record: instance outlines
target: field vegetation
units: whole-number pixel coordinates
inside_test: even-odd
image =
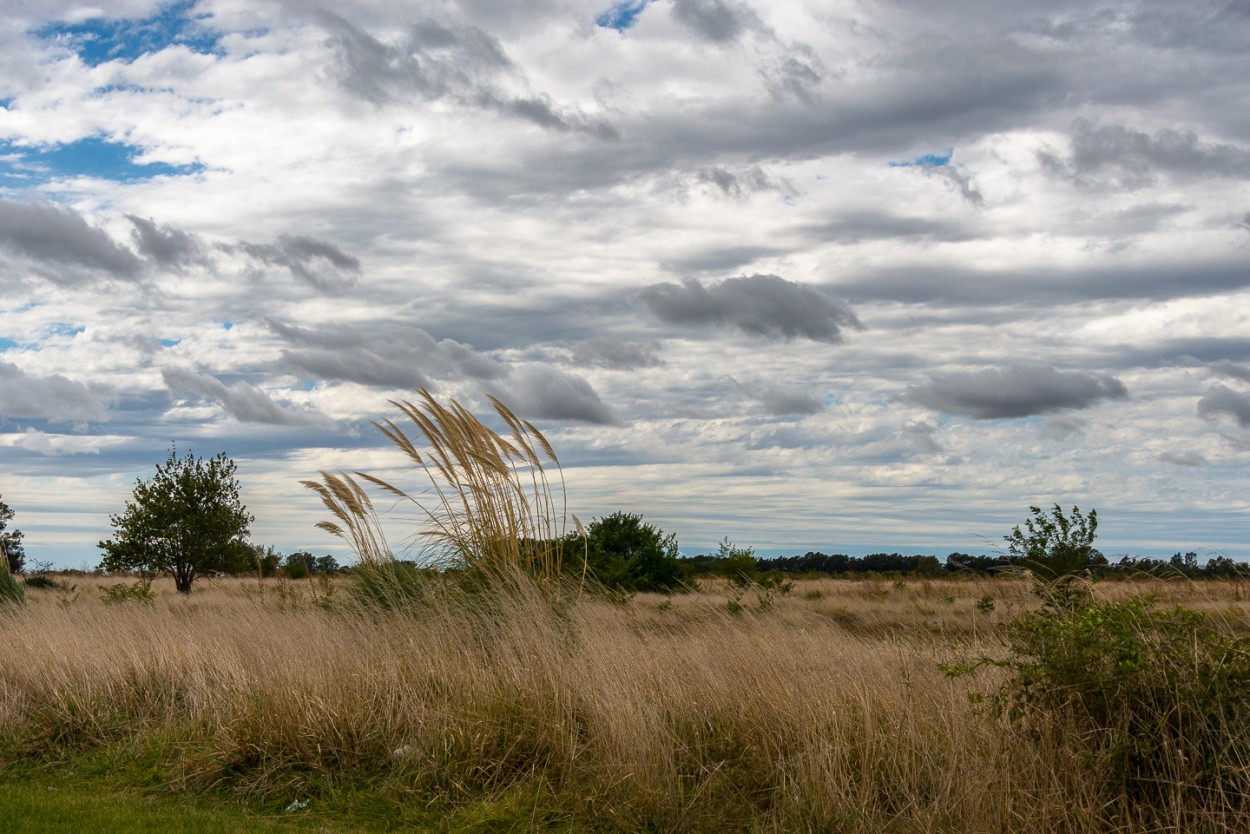
[[[1143,798],[1099,778],[1086,720],[1073,701],[1033,702],[1025,719],[993,708],[992,696],[1015,673],[993,665],[970,677],[948,674],[953,665],[1011,659],[1012,623],[1040,607],[1027,579],[801,581],[785,596],[713,581],[685,595],[565,596],[557,605],[545,589],[525,579],[485,592],[448,583],[411,606],[383,609],[354,602],[351,578],[298,582],[281,579],[217,581],[187,598],[164,579],[153,584],[154,599],[110,599],[110,580],[77,577],[72,587],[31,589],[26,605],[0,614],[0,760],[9,775],[76,769],[154,791],[213,796],[274,815],[296,803],[297,813],[438,830],[449,819],[464,827],[622,831],[1072,831],[1245,830],[1250,819],[1228,773],[1203,777],[1226,794],[1207,803],[1190,779]],[[1181,600],[1236,633],[1247,621],[1248,588],[1239,582],[1178,583],[1100,584],[1096,598],[1111,603],[1154,592],[1161,609]],[[1244,740],[1243,725],[1225,727],[1231,740]]]

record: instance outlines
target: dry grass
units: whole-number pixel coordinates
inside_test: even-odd
[[[408,802],[461,805],[522,787],[546,813],[591,829],[627,831],[1108,831],[1108,816],[1057,747],[980,713],[968,702],[968,682],[945,677],[937,666],[956,657],[1001,651],[997,624],[1028,605],[1028,584],[1018,580],[808,581],[764,607],[749,594],[731,614],[732,588],[706,584],[700,593],[670,598],[643,594],[623,605],[586,597],[553,605],[550,596],[523,581],[477,605],[467,597],[434,597],[407,611],[359,611],[314,584],[224,580],[184,599],[159,582],[155,602],[105,605],[92,579],[82,579],[75,596],[32,591],[29,606],[0,613],[0,756],[16,762],[103,748],[123,762],[144,761],[172,786],[197,790],[220,788],[281,803],[331,786],[379,785]],[[1218,610],[1242,603],[1232,585],[1203,583]],[[997,601],[992,613],[975,606],[986,595]]]
[[[548,581],[558,581],[563,565],[566,508],[563,478],[555,452],[541,431],[492,396],[494,410],[507,429],[508,437],[496,432],[453,399],[445,406],[422,388],[417,402],[391,401],[416,430],[412,436],[391,419],[373,424],[405,456],[429,487],[411,491],[369,473],[321,473],[321,480],[302,483],[317,494],[336,520],[320,522],[317,526],[348,541],[367,567],[389,567],[393,557],[373,502],[362,484],[369,484],[419,513],[414,540],[422,542],[426,562],[491,571],[519,569]]]

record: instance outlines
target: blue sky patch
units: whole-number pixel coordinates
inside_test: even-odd
[[[45,336],[62,336],[72,338],[77,335],[84,332],[86,328],[83,326],[76,325],[66,322],[53,322],[44,329]]]
[[[12,348],[18,347],[18,343],[8,338],[0,337],[0,353],[5,352]]]
[[[228,331],[232,329],[235,324],[231,321],[225,321],[222,325],[224,329]]]
[[[181,343],[181,339],[159,339],[158,341],[161,346],[167,348],[174,347]]]
[[[90,137],[73,142],[44,147],[23,147],[0,141],[0,186],[29,186],[54,180],[79,176],[85,176],[122,182],[131,182],[159,176],[176,176],[196,173],[204,169],[203,164],[173,165],[161,162],[135,163],[135,158],[143,151],[139,146],[106,140],[100,137]]]
[[[220,34],[204,24],[209,15],[188,15],[196,0],[179,0],[164,6],[153,16],[142,19],[111,19],[99,17],[76,23],[56,23],[47,25],[33,33],[39,38],[64,44],[76,52],[84,63],[93,67],[112,60],[120,60],[128,63],[145,54],[157,52],[174,45],[181,45],[195,52],[211,54],[219,51]]]
[[[944,155],[938,154],[926,154],[909,161],[891,161],[887,164],[891,167],[941,167],[949,164],[953,156],[953,148],[947,151]]]
[[[623,32],[635,24],[637,18],[651,1],[649,0],[626,0],[616,4],[596,17],[594,22],[601,27],[610,28]]]

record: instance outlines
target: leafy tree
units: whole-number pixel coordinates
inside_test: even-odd
[[[340,566],[335,558],[331,555],[327,554],[316,558],[313,563],[314,572],[320,574],[331,574],[336,573],[340,570]]]
[[[25,563],[25,555],[22,543],[23,533],[19,530],[13,529],[6,532],[6,527],[13,517],[15,512],[0,499],[0,546],[7,557],[9,571],[13,574],[22,573]]]
[[[234,571],[247,550],[244,542],[253,519],[240,500],[235,463],[223,453],[206,461],[189,453],[181,459],[172,447],[168,458],[149,481],[139,480],[123,514],[110,516],[115,536],[98,544],[105,554],[100,566],[107,571],[137,571],[146,578],[161,573],[171,574],[179,593],[189,594],[195,578],[205,572]]]
[[[1032,517],[1026,521],[1024,530],[1017,526],[1004,538],[1007,543],[1009,555],[1043,577],[1054,579],[1074,574],[1091,565],[1107,563],[1104,556],[1092,546],[1098,523],[1096,509],[1083,514],[1075,505],[1067,516],[1059,505],[1055,504],[1048,514],[1036,506],[1029,507]]]
[[[589,572],[605,586],[627,591],[664,591],[678,589],[688,577],[689,568],[680,561],[675,534],[666,534],[654,525],[644,523],[641,515],[617,511],[588,525],[586,547]]]
[[[293,579],[306,579],[310,574],[315,563],[312,554],[306,551],[298,551],[290,554],[286,557],[283,568],[288,578]]]

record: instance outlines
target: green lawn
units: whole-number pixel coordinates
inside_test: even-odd
[[[354,832],[469,832],[479,834],[534,831],[571,832],[566,822],[527,787],[517,787],[461,804],[430,804],[367,790],[341,793],[328,802],[311,801],[307,808],[290,813],[279,810],[266,811],[222,798],[182,795],[120,787],[100,775],[85,776],[75,767],[73,773],[40,771],[19,774],[0,772],[0,832],[7,834],[245,834],[252,832],[313,832],[335,834]]]
[[[162,796],[122,790],[98,783],[75,784],[59,781],[33,779],[0,784],[0,830],[8,834],[78,834],[85,831],[106,834],[243,834],[250,832],[340,832],[371,830],[366,826],[329,821],[307,812],[293,814],[263,815],[242,807],[173,796]]]

